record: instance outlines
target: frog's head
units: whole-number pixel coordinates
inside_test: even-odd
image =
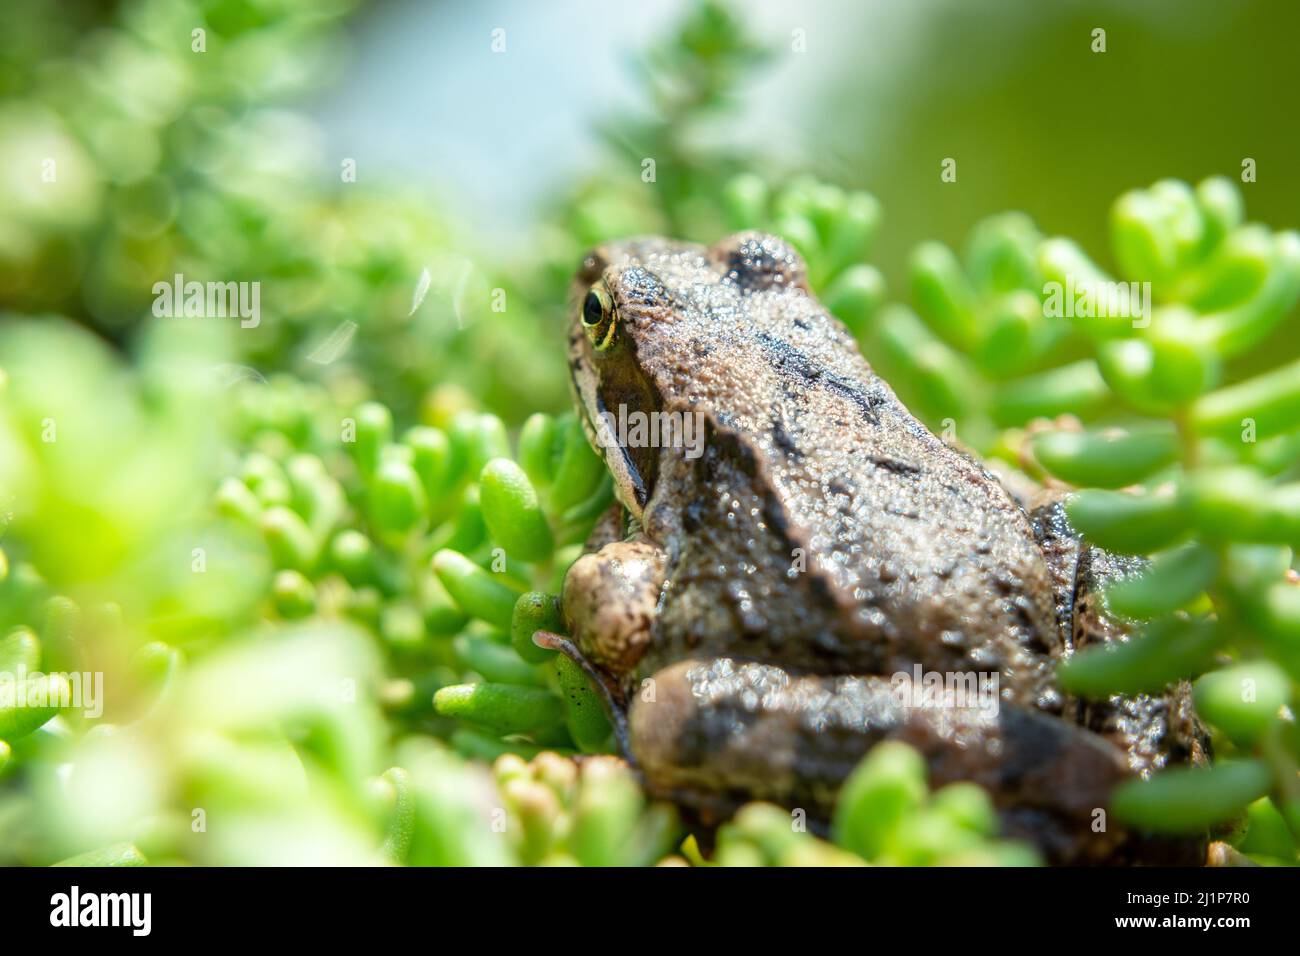
[[[643,238],[608,244],[592,251],[585,259],[573,285],[569,342],[569,356],[573,391],[586,434],[594,449],[602,455],[612,476],[617,497],[638,521],[655,485],[659,449],[621,445],[609,424],[633,413],[651,413],[661,408],[662,398],[646,363],[660,353],[659,337],[672,321],[676,307],[671,283],[692,267],[698,272],[706,266],[704,247],[655,238]]]
[[[710,247],[653,237],[634,238],[597,247],[585,259],[574,281],[568,342],[572,387],[589,441],[604,458],[620,501],[638,521],[654,490],[661,448],[624,446],[608,426],[636,413],[648,414],[665,409],[669,399],[692,401],[689,390],[695,362],[721,338],[726,325],[746,322],[745,296],[777,285],[807,291],[803,262],[782,239],[750,231],[729,237]]]

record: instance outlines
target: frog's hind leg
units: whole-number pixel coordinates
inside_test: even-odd
[[[1049,569],[1065,655],[1093,646],[1118,643],[1129,639],[1130,624],[1108,612],[1102,595],[1105,588],[1118,580],[1141,572],[1146,566],[1145,559],[1115,555],[1086,543],[1069,523],[1061,493],[1045,489],[1031,504],[1028,512],[1032,528]],[[1064,710],[1066,716],[1109,740],[1125,752],[1131,769],[1142,777],[1171,764],[1206,764],[1210,747],[1208,733],[1194,713],[1189,683],[1182,680],[1160,695],[1113,695],[1101,700],[1070,700]]]
[[[1060,646],[1068,653],[1072,648],[1073,609],[1075,596],[1077,571],[1082,545],[1080,538],[1069,523],[1062,494],[1051,490],[1041,490],[1038,494],[1026,501],[1024,505],[1035,540],[1047,566],[1057,624],[1061,637]]]
[[[1078,723],[1108,739],[1125,752],[1132,770],[1143,777],[1170,766],[1207,764],[1212,750],[1208,730],[1196,715],[1189,681],[1181,680],[1170,686],[1161,694],[1110,695],[1102,699],[1080,700],[1078,707]],[[1108,612],[1102,594],[1109,584],[1145,570],[1145,559],[1113,555],[1097,547],[1085,546],[1081,552],[1076,580],[1071,646],[1075,651],[1128,640],[1131,625]]]
[[[658,671],[629,704],[631,749],[650,793],[675,802],[707,829],[725,821],[744,801],[763,800],[806,812],[810,822],[828,822],[839,786],[873,745],[888,738],[910,744],[926,758],[932,787],[963,779],[982,785],[992,795],[1008,834],[1033,841],[1050,862],[1095,863],[1113,858],[1127,836],[1116,828],[1094,830],[1098,811],[1107,805],[1112,788],[1129,775],[1120,754],[1110,745],[1058,718],[1004,705],[962,707],[912,706],[890,679],[793,675],[778,667],[722,659],[682,661]]]

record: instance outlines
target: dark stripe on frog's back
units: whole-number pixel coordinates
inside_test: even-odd
[[[864,388],[862,384],[847,378],[828,368],[826,364],[811,357],[788,342],[766,332],[759,332],[755,338],[762,349],[770,367],[785,380],[794,382],[806,388],[825,388],[851,401],[874,426],[880,424],[876,409],[887,403],[888,399],[878,387]],[[879,386],[876,379],[871,385]]]
[[[807,543],[816,533],[836,542],[836,550],[859,549],[844,563],[852,577],[841,587],[828,575],[818,574],[815,581],[844,608],[869,603],[869,610],[883,612],[886,635],[877,626],[853,627],[850,639],[894,642],[890,668],[909,660],[937,669],[977,669],[966,655],[980,647],[995,653],[1002,669],[1022,676],[1026,699],[1051,683],[1050,668],[1041,660],[1060,644],[1061,633],[1052,613],[1047,571],[1025,515],[983,465],[938,439],[916,420],[862,358],[848,336],[834,359],[840,370],[769,336],[763,343],[782,377],[825,390],[850,403],[861,414],[841,421],[842,432],[790,442],[811,450],[820,439],[830,439],[813,468],[834,493],[837,483],[845,486],[835,508],[816,507],[807,513],[806,526],[791,533]],[[976,579],[986,626],[969,629],[964,650],[939,646],[939,629],[958,627],[965,614],[950,614],[963,599],[956,585],[969,586]],[[905,540],[918,529],[929,532],[935,547],[918,553],[898,549],[899,535]],[[894,588],[877,561],[899,562],[901,575],[910,578],[907,588]],[[929,605],[923,616],[936,631],[922,634],[907,616]],[[953,582],[927,566],[930,560],[952,560]],[[889,512],[853,510],[861,495],[873,492],[874,504]],[[877,602],[863,602],[848,592],[874,588]],[[937,507],[938,513],[894,512],[892,508]],[[797,410],[800,395],[786,395],[788,407]],[[821,309],[819,320],[838,327],[836,320]],[[802,516],[791,514],[789,524],[798,528]],[[910,526],[913,517],[932,525]],[[912,602],[912,612],[899,605]]]

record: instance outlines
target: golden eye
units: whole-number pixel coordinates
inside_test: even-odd
[[[584,299],[582,310],[582,321],[590,342],[596,350],[603,350],[611,343],[615,329],[615,310],[613,300],[606,290],[598,286],[593,286]]]

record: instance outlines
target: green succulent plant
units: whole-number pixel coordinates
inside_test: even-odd
[[[0,696],[0,863],[89,865],[338,863],[453,864],[1025,864],[1032,854],[998,837],[987,794],[965,784],[929,791],[919,755],[897,745],[876,748],[843,788],[828,840],[782,809],[752,804],[722,828],[707,855],[617,760],[599,699],[568,659],[533,644],[534,631],[564,629],[556,598],[566,569],[612,496],[609,479],[566,404],[560,311],[574,266],[589,245],[630,233],[661,232],[708,243],[734,228],[775,230],[803,252],[814,291],[860,340],[865,355],[933,430],[1071,495],[1070,518],[1097,545],[1150,559],[1145,571],[1108,590],[1109,609],[1134,622],[1133,638],[1108,652],[1080,652],[1060,669],[1062,686],[1088,695],[1141,692],[1193,677],[1197,708],[1214,729],[1216,758],[1210,768],[1160,773],[1119,793],[1114,812],[1146,829],[1187,830],[1239,820],[1232,844],[1254,862],[1296,864],[1300,814],[1294,710],[1300,671],[1300,594],[1293,550],[1300,535],[1300,375],[1292,333],[1300,281],[1298,236],[1245,221],[1240,193],[1219,177],[1194,186],[1168,181],[1120,197],[1111,214],[1113,267],[1138,296],[1077,297],[1112,280],[1093,257],[1013,211],[978,224],[960,256],[938,242],[916,248],[891,305],[882,273],[866,261],[883,217],[871,195],[786,171],[708,137],[770,54],[720,2],[699,4],[639,64],[645,111],[606,124],[606,160],[547,214],[530,263],[480,264],[462,254],[457,231],[423,200],[320,173],[301,155],[278,152],[307,121],[272,106],[325,74],[348,4],[145,1],[78,12],[96,30],[69,67],[64,26],[37,4],[19,7],[0,46],[0,150],[15,168],[50,154],[63,189],[0,195],[0,675],[23,675]],[[263,282],[266,315],[258,329],[151,316],[150,283],[175,275]],[[103,674],[102,717],[72,703],[70,675]],[[204,25],[213,56],[190,55],[193,24]]]

